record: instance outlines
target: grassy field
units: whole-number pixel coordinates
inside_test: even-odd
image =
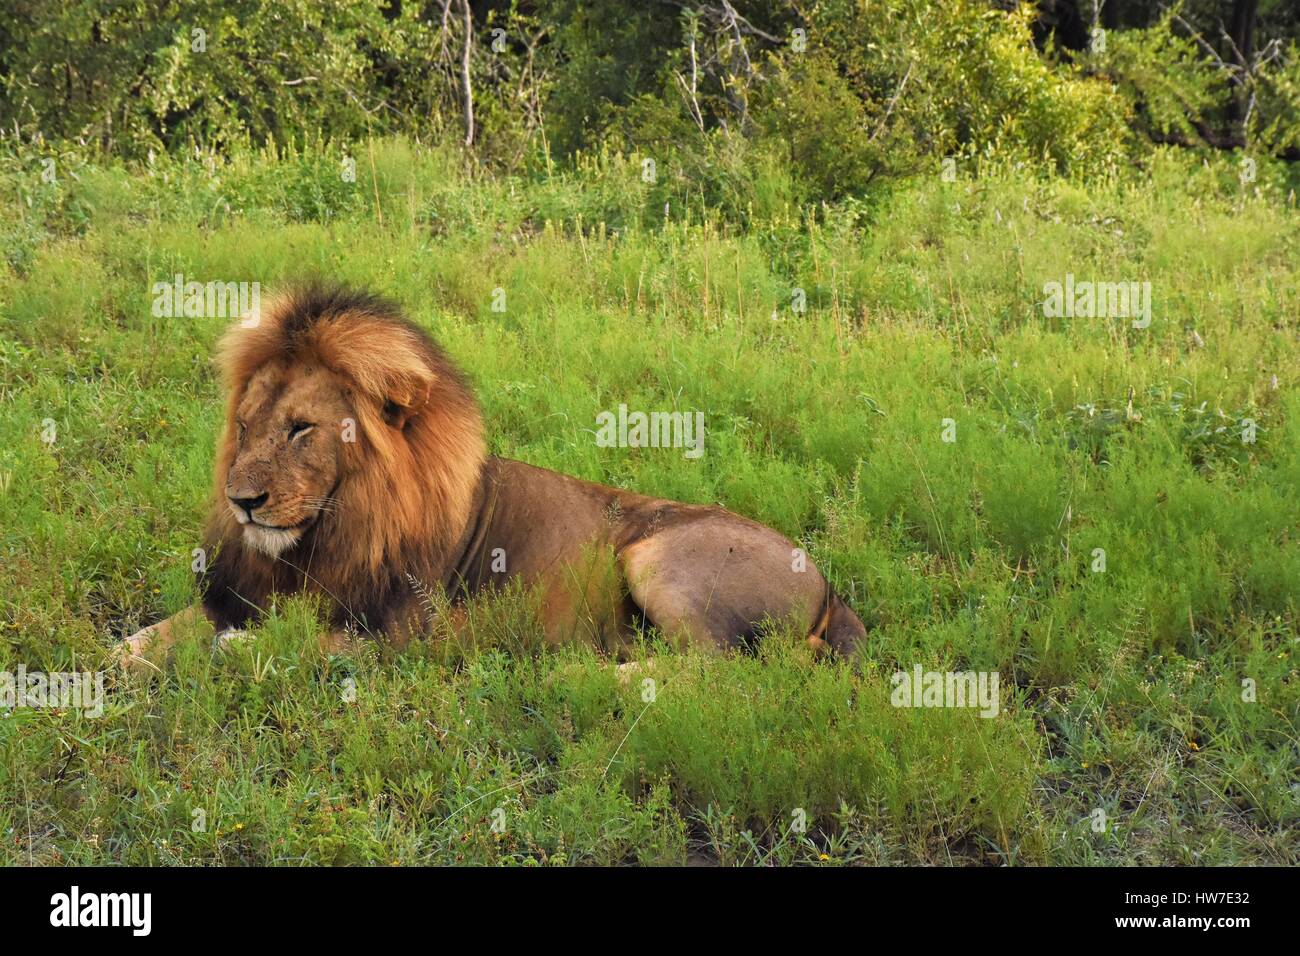
[[[53,185],[29,169],[4,169],[0,297],[0,670],[102,670],[115,640],[193,601],[189,552],[198,546],[221,402],[209,358],[222,321],[152,317],[150,286],[173,278],[264,283],[324,274],[394,296],[468,371],[484,404],[494,452],[606,483],[692,502],[719,502],[799,539],[872,629],[858,666],[811,665],[797,635],[773,633],[756,658],[658,652],[654,701],[583,648],[541,654],[527,617],[509,597],[474,607],[469,626],[397,654],[375,650],[324,660],[312,649],[318,610],[300,599],[282,602],[251,644],[219,657],[190,644],[160,676],[126,680],[110,669],[105,715],[23,708],[0,714],[0,863],[343,863],[1298,864],[1300,490],[1300,235],[1293,193],[1263,182],[1243,187],[1235,171],[1163,155],[1130,180],[1081,186],[989,171],[905,182],[873,201],[803,212],[786,207],[779,170],[760,183],[743,225],[711,218],[683,184],[667,207],[650,200],[636,160],[590,159],[577,174],[530,180],[469,177],[449,156],[386,140],[364,155],[352,184],[330,150],[130,171],[65,164]],[[915,667],[999,672],[1001,713],[891,707],[890,674]],[[705,412],[706,453],[597,447],[595,415],[618,407]],[[1044,284],[1075,279],[1151,282],[1152,322],[1045,316]]]

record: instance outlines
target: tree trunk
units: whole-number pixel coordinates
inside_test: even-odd
[[[1232,137],[1245,147],[1248,132],[1245,127],[1248,118],[1250,90],[1250,75],[1254,51],[1254,37],[1259,0],[1233,0],[1229,33],[1231,40],[1230,49],[1225,52],[1225,58],[1236,64],[1241,69],[1230,81],[1233,87],[1229,113],[1233,128]]]

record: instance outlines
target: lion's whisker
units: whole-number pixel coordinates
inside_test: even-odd
[[[322,511],[330,511],[337,514],[343,507],[343,502],[334,497],[328,496],[323,497],[311,496],[305,496],[301,500],[305,503],[314,507]]]

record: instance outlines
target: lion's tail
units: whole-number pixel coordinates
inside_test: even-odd
[[[808,637],[808,642],[817,652],[832,651],[841,659],[848,660],[853,657],[859,644],[866,636],[866,629],[860,618],[834,591],[828,583],[823,609]]]

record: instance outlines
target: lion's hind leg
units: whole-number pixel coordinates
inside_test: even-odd
[[[836,613],[826,614],[828,591],[825,580],[800,549],[778,532],[719,509],[701,509],[698,515],[663,528],[623,549],[620,558],[630,594],[651,624],[670,639],[685,639],[701,647],[728,649],[743,646],[754,637],[765,620],[794,620],[811,636],[834,645],[829,636]]]

